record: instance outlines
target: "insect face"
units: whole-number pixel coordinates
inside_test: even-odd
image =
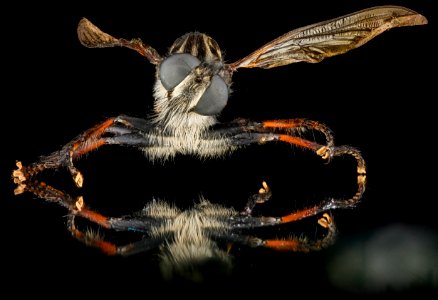
[[[220,49],[216,42],[205,34],[194,32],[177,39],[171,48],[168,55],[157,67],[156,83],[154,89],[155,104],[154,108],[156,124],[177,135],[185,135],[189,132],[195,135],[201,131],[216,123],[215,116],[219,114],[227,104],[231,82],[231,72],[225,68]]]

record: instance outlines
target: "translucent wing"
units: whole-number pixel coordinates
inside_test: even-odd
[[[239,68],[252,68],[257,67],[266,69],[280,66],[302,61],[313,63],[319,62],[325,58],[344,53],[352,49],[357,48],[388,29],[396,27],[420,25],[427,24],[427,18],[410,9],[398,6],[378,6],[326,21],[303,27],[296,29],[285,34],[265,45],[244,58],[229,65],[232,70]]]

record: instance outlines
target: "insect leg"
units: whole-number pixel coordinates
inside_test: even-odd
[[[78,229],[75,225],[75,217],[82,217],[106,229],[111,229],[117,231],[123,231],[136,230],[140,232],[146,232],[152,226],[158,223],[155,219],[146,217],[142,218],[129,218],[131,217],[117,218],[107,217],[86,207],[82,196],[74,197],[42,182],[33,181],[22,185],[23,191],[27,191],[32,193],[38,197],[50,202],[56,203],[68,209],[69,212],[67,225],[68,229],[75,238],[90,246],[98,248],[107,254],[112,255],[129,255],[148,250],[157,246],[161,241],[157,239],[142,239],[141,241],[122,246],[117,246],[109,242],[103,240],[101,236],[95,232],[90,230],[83,232]]]
[[[286,239],[266,239],[266,240],[251,236],[247,236],[235,234],[221,238],[233,243],[237,243],[253,247],[265,247],[280,251],[285,251],[306,252],[320,250],[329,246],[333,243],[336,237],[336,227],[332,217],[328,213],[324,213],[322,218],[318,219],[318,224],[327,229],[328,233],[323,238],[315,240],[311,240],[304,238],[291,237]]]
[[[334,146],[334,140],[332,132],[327,126],[319,122],[305,119],[288,119],[284,120],[275,120],[260,122],[262,123],[245,120],[239,120],[235,122],[228,128],[223,128],[215,131],[218,133],[230,136],[234,143],[238,146],[256,143],[264,143],[272,141],[282,141],[303,148],[311,150],[324,159],[331,159],[332,155],[332,149]],[[314,130],[322,133],[325,137],[325,145],[299,137],[296,136],[296,133],[305,130]]]
[[[366,167],[364,159],[358,150],[352,147],[346,146],[342,146],[338,147],[334,147],[333,154],[334,156],[347,155],[353,156],[357,162],[357,189],[355,194],[349,198],[343,199],[332,198],[327,201],[325,201],[318,205],[291,213],[281,217],[253,217],[248,213],[241,213],[241,215],[233,218],[233,222],[232,227],[237,228],[247,228],[269,226],[285,223],[294,222],[332,209],[345,208],[352,208],[359,202],[365,192],[366,180]]]
[[[272,193],[269,187],[266,182],[263,182],[262,185],[263,187],[259,189],[259,192],[249,197],[247,204],[243,210],[240,214],[243,215],[251,215],[252,211],[255,206],[255,205],[263,203],[269,200],[272,195]]]
[[[353,208],[360,200],[365,190],[366,179],[365,164],[359,151],[354,148],[346,146],[342,146],[340,147],[335,147],[335,155],[347,154],[356,157],[358,164],[358,174],[357,181],[358,185],[356,193],[352,197],[345,199],[340,199],[332,198],[327,201],[325,201],[318,205],[291,213],[281,217],[253,217],[249,214],[242,213],[241,216],[234,217],[232,226],[235,228],[247,228],[269,226],[286,223],[294,222],[332,209],[347,208]]]
[[[27,191],[32,193],[38,197],[47,201],[56,203],[68,209],[70,213],[73,213],[89,220],[105,228],[112,228],[111,222],[111,218],[104,216],[97,212],[91,210],[85,207],[84,202],[82,196],[74,197],[55,188],[43,182],[35,181],[31,181],[24,184],[22,184],[20,193]]]
[[[88,246],[100,249],[103,252],[108,255],[119,255],[126,256],[148,251],[159,246],[163,241],[160,239],[143,237],[140,241],[132,243],[127,244],[122,246],[118,246],[110,242],[104,240],[102,236],[97,232],[90,230],[84,232],[78,229],[75,225],[75,220],[76,214],[71,214],[68,216],[67,229],[71,232],[72,236],[81,242]]]
[[[106,131],[106,129],[114,124],[114,118],[110,118],[102,123],[86,131],[75,138],[64,146],[63,146],[61,150],[54,152],[47,156],[42,156],[38,161],[26,166],[22,166],[21,162],[17,162],[18,169],[13,171],[14,182],[20,184],[28,179],[46,169],[57,168],[64,166],[70,171],[77,186],[81,187],[83,183],[83,178],[80,172],[73,166],[73,160],[76,159],[85,154],[96,149],[105,144],[105,140],[101,138]]]
[[[318,224],[328,230],[326,236],[321,239],[315,240],[311,240],[299,238],[277,239],[259,240],[261,246],[269,248],[280,251],[293,251],[306,252],[320,250],[326,248],[334,243],[336,236],[336,227],[331,216],[325,212],[322,218],[318,219]]]
[[[354,206],[361,198],[365,191],[366,181],[366,164],[359,150],[353,147],[347,146],[334,146],[331,131],[324,125],[320,123],[303,119],[291,119],[293,120],[265,121],[268,123],[260,123],[243,120],[233,125],[233,127],[217,130],[218,133],[227,135],[230,139],[232,144],[238,147],[256,143],[262,144],[269,142],[284,142],[313,151],[324,159],[330,159],[334,157],[347,155],[352,157],[356,160],[357,168],[357,181],[358,187],[356,192],[351,198],[345,199],[331,199],[328,204],[321,206],[320,212],[328,209]],[[301,127],[308,128],[315,128],[326,136],[327,144],[323,145],[316,142],[292,135],[283,131]],[[282,133],[277,131],[283,130]]]
[[[83,185],[83,176],[74,166],[73,161],[78,159],[85,154],[97,149],[102,146],[108,144],[114,144],[132,146],[145,146],[146,141],[142,137],[141,132],[147,132],[151,126],[144,120],[124,116],[120,116],[115,118],[111,118],[92,128],[87,130],[62,147],[61,150],[54,152],[47,156],[43,156],[37,161],[27,166],[23,166],[21,162],[17,162],[18,169],[14,170],[12,175],[15,183],[20,184],[46,169],[54,169],[62,167],[67,167],[73,177],[74,181],[79,188]],[[106,135],[113,135],[111,138]]]
[[[316,121],[300,118],[300,119],[271,120],[263,121],[262,124],[263,128],[268,128],[285,130],[290,133],[294,131],[305,130],[315,130],[320,132],[325,135],[326,141],[326,147],[330,148],[334,146],[334,140],[332,131],[324,124]]]
[[[353,147],[349,146],[338,146],[333,149],[333,156],[339,156],[348,155],[354,157],[357,163],[357,190],[355,194],[351,198],[345,199],[334,199],[333,197],[327,205],[329,209],[342,208],[350,208],[355,206],[359,202],[362,197],[366,187],[366,164],[364,159],[359,150]]]
[[[354,157],[357,163],[357,188],[355,193],[350,198],[344,199],[332,198],[327,202],[323,202],[323,203],[312,208],[297,212],[281,218],[283,222],[281,223],[294,221],[300,219],[304,216],[312,215],[326,211],[331,209],[346,208],[351,208],[355,206],[361,199],[365,191],[366,185],[366,166],[365,161],[362,156],[359,150],[353,147],[347,146],[341,146],[332,148],[332,154],[334,157],[337,156],[348,155]]]

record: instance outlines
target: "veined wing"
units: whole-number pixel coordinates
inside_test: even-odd
[[[266,69],[280,66],[302,61],[306,62],[315,63],[319,62],[325,58],[344,53],[352,49],[359,47],[378,35],[387,30],[396,27],[420,25],[427,24],[427,19],[423,16],[414,11],[404,7],[396,6],[379,6],[360,11],[330,20],[299,28],[289,32],[281,36],[260,48],[244,58],[229,65],[232,70],[240,68],[252,68],[257,67]]]

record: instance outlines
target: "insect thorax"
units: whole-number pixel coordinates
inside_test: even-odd
[[[169,54],[182,53],[187,53],[192,55],[205,62],[210,63],[214,61],[223,61],[222,54],[219,46],[215,40],[209,36],[205,34],[197,32],[192,32],[184,35],[176,40],[173,44],[169,50]]]
[[[190,54],[199,59],[199,60],[208,64],[217,65],[215,66],[218,70],[218,73],[224,80],[228,85],[231,85],[231,81],[232,73],[228,67],[224,63],[222,52],[217,42],[211,37],[203,33],[195,32],[190,32],[177,39],[169,49],[169,55],[180,53],[186,53]]]

